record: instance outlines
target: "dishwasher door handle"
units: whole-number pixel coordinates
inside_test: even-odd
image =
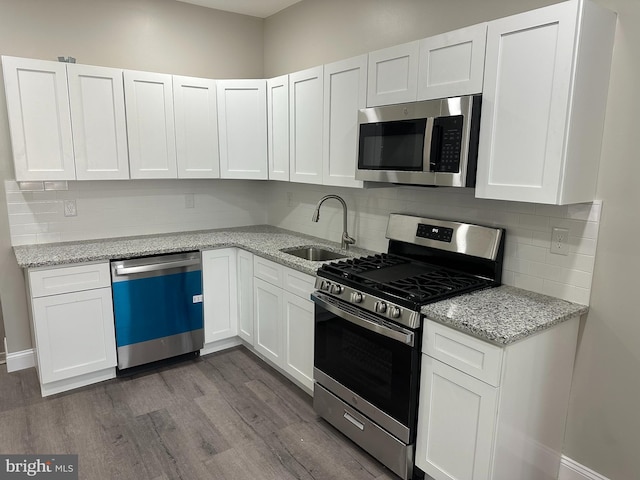
[[[126,266],[120,265],[116,266],[115,270],[115,274],[119,276],[157,271],[176,268],[200,265],[200,259],[190,259],[186,260],[172,261],[145,265],[125,267]]]

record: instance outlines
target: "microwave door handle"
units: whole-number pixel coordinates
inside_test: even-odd
[[[424,136],[423,157],[423,171],[427,172],[431,171],[431,156],[433,136],[434,126],[434,117],[428,117],[426,123]]]
[[[358,316],[345,311],[327,302],[322,294],[313,293],[310,298],[318,305],[333,314],[338,316],[343,319],[368,330],[404,344],[414,346],[414,333],[400,328],[398,330],[390,328],[387,326]]]

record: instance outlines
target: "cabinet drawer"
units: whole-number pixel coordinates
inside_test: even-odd
[[[254,255],[254,277],[259,278],[278,287],[283,287],[283,272],[284,268],[280,265],[276,263]]]
[[[423,352],[428,355],[493,386],[499,386],[503,354],[503,349],[428,319],[426,323],[423,335]]]
[[[314,291],[315,277],[307,274],[284,267],[284,289],[291,293],[292,293],[309,301],[310,294]]]
[[[110,271],[108,263],[80,265],[47,269],[33,270],[29,271],[29,279],[31,291],[31,296],[35,298],[51,295],[81,291],[110,286]]]

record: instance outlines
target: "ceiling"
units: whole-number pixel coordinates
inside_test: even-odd
[[[263,18],[270,16],[302,0],[176,0],[183,2],[210,8],[247,15]]]

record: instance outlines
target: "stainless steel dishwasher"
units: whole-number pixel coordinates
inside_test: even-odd
[[[202,294],[202,267],[200,251],[116,261],[111,261],[111,271],[118,364],[120,370],[200,350],[204,342]]]

